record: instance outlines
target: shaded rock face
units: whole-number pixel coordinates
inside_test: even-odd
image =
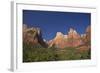
[[[31,27],[33,28],[31,28],[27,27],[24,23],[23,28],[23,42],[28,44],[32,44],[33,46],[39,44],[44,47],[48,47],[49,46],[45,43],[47,42],[43,42],[45,41],[43,40],[41,30],[38,28]]]
[[[86,30],[86,38],[88,43],[91,43],[91,27],[89,25]]]
[[[81,36],[81,38],[83,42],[82,46],[77,49],[84,51],[82,50],[90,50],[91,48],[91,26],[88,26],[86,29],[85,34]]]

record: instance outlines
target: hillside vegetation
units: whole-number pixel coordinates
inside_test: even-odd
[[[24,43],[23,46],[24,44],[23,49],[23,62],[32,62],[47,61],[53,61],[68,60],[81,60],[82,58],[82,60],[86,59],[90,59],[91,58],[90,55],[90,50],[89,50],[85,51],[87,50],[81,51],[80,51],[74,48],[70,47],[62,48],[64,49],[52,47],[50,48],[44,48],[40,45],[39,44],[34,46],[30,45]]]

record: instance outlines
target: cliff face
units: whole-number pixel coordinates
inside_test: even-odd
[[[24,23],[23,28],[23,42],[28,44],[32,44],[33,46],[39,44],[44,47],[48,47],[46,43],[46,41],[45,43],[42,37],[42,34],[40,28],[33,27],[31,28],[27,27]]]
[[[65,38],[63,37],[65,37],[61,32],[57,32],[56,37],[53,39],[52,44],[53,44],[58,48],[63,48],[67,45],[65,45],[66,43],[65,42]]]
[[[81,38],[83,42],[82,46],[77,49],[84,51],[82,50],[90,50],[91,48],[91,26],[88,26],[86,29],[85,34],[82,35]]]
[[[76,47],[82,44],[81,36],[77,33],[77,31],[71,28],[70,29],[68,33],[68,39],[67,37],[68,41],[67,42],[69,47],[74,46],[72,47]]]

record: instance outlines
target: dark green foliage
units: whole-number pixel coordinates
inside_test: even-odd
[[[89,50],[85,51],[84,51],[80,53],[81,55],[81,59],[91,59],[91,51]]]
[[[32,62],[47,61],[53,61],[68,60],[77,60],[86,59],[90,59],[90,50],[88,51],[83,51],[79,52],[76,48],[69,47],[61,49],[62,48],[57,48],[53,47],[47,48],[42,47],[40,44],[38,44],[34,46],[29,44],[23,43],[23,62]]]
[[[23,46],[24,44],[23,49],[23,62],[30,62],[43,61],[55,61],[55,53],[54,48],[44,48],[39,44],[34,46],[30,45],[24,43]]]

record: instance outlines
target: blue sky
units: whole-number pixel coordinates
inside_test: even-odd
[[[63,12],[47,11],[43,11],[27,10],[23,10],[23,24],[26,24],[31,27],[39,27],[42,31],[42,35],[44,39],[49,40],[54,38],[57,32],[62,32],[63,34],[67,34],[70,28],[74,28],[79,34],[81,34],[85,33],[85,31],[88,25],[89,26],[91,23],[91,14],[89,13],[84,13],[68,12]]]

